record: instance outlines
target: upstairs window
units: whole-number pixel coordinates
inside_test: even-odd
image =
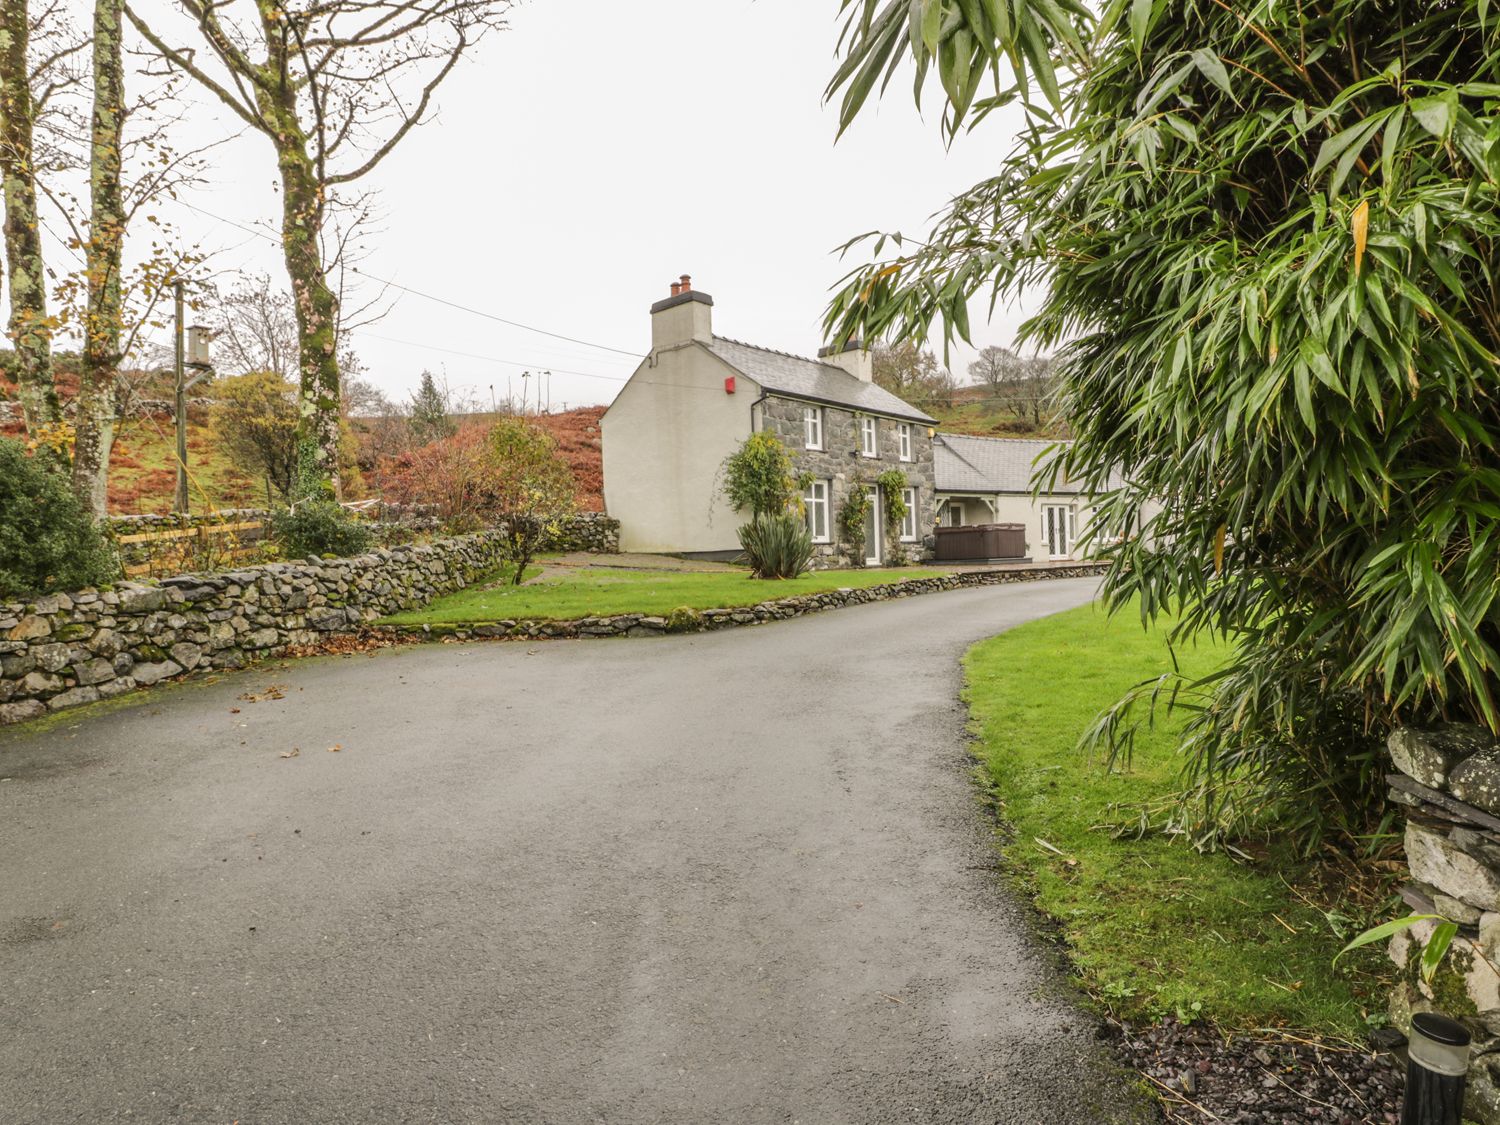
[[[814,406],[804,406],[803,412],[805,448],[812,450],[823,450],[823,413],[822,408]]]
[[[904,462],[909,462],[913,460],[912,447],[912,428],[910,424],[902,423],[898,425],[899,453],[899,459]]]
[[[901,524],[900,539],[904,542],[915,542],[917,538],[918,517],[917,510],[917,490],[913,486],[903,489],[903,498],[906,509]]]
[[[865,416],[860,418],[861,452],[864,457],[871,458],[878,458],[878,435],[876,418]]]
[[[815,480],[809,486],[804,496],[804,505],[808,530],[815,543],[826,543],[830,541],[828,502],[829,490],[829,482],[825,480]]]

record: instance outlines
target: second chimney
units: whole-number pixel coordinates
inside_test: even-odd
[[[818,356],[823,362],[839,367],[863,381],[868,383],[873,382],[873,356],[860,339],[852,339],[843,348],[827,347],[820,349]]]
[[[679,346],[695,341],[708,342],[712,340],[712,314],[713,298],[706,293],[691,289],[691,276],[683,274],[679,281],[671,284],[671,296],[651,305],[652,323],[652,348],[658,350]]]

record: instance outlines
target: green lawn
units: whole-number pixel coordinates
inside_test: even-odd
[[[749,606],[772,599],[848,587],[863,587],[944,573],[930,568],[915,568],[819,571],[791,580],[755,580],[746,573],[693,573],[585,567],[516,588],[495,577],[433,602],[428,607],[383,619],[386,624],[462,624],[524,619],[568,619],[630,613],[665,616],[675,608],[686,607],[697,610]]]
[[[1026,625],[973,647],[966,659],[967,694],[981,742],[977,749],[1013,837],[1004,847],[1008,862],[1045,914],[1055,919],[1089,990],[1119,1016],[1202,1015],[1226,1028],[1293,1027],[1354,1038],[1369,1026],[1365,1017],[1384,1008],[1380,986],[1389,964],[1377,950],[1363,950],[1332,966],[1345,941],[1369,921],[1348,903],[1309,905],[1292,892],[1304,870],[1287,857],[1273,855],[1253,866],[1220,854],[1205,855],[1161,834],[1116,839],[1111,827],[1137,822],[1140,809],[1177,793],[1176,721],[1141,735],[1130,773],[1106,772],[1103,762],[1076,747],[1093,718],[1133,684],[1171,669],[1170,657],[1160,634],[1148,634],[1130,612],[1111,619],[1092,606]],[[1217,658],[1212,647],[1178,652],[1184,671],[1211,670]]]

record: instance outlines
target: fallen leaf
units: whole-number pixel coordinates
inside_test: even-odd
[[[280,758],[285,759],[294,758],[300,756],[300,748],[294,748],[288,752],[283,752],[280,754]]]
[[[237,708],[230,708],[228,713],[235,714],[239,714],[241,709]]]
[[[341,744],[334,744],[328,748],[328,752],[333,753],[340,752],[342,748]]]

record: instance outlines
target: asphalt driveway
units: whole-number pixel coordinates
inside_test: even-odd
[[[1093,1024],[1072,1007],[1021,906],[1002,890],[965,753],[958,659],[967,644],[1017,623],[1089,601],[1096,583],[1073,579],[964,591],[861,607],[753,629],[646,640],[419,647],[263,669],[148,695],[140,705],[37,732],[0,733],[0,1120],[12,1125],[118,1121],[263,1125],[533,1122],[944,1122],[1087,1123],[1138,1120],[1140,1101],[1095,1045]]]

